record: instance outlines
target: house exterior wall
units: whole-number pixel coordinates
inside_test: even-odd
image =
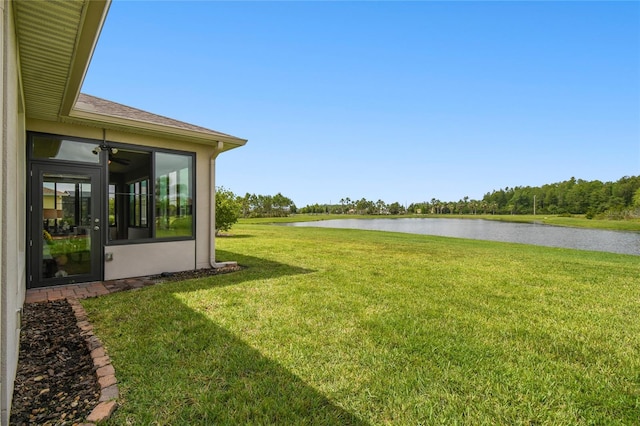
[[[105,247],[105,253],[111,253],[114,260],[105,262],[105,280],[111,280],[124,278],[159,274],[163,272],[176,272],[195,269],[195,240],[189,241],[161,242],[109,246]]]
[[[13,2],[1,2],[0,7],[0,43],[2,50],[0,54],[0,97],[1,137],[0,161],[2,168],[0,175],[0,352],[0,424],[8,424],[14,382],[18,361],[20,317],[26,289],[25,242],[26,216],[24,191],[26,182],[25,135],[25,124],[19,75],[19,64],[13,14]]]
[[[105,279],[109,280],[169,272],[173,272],[210,267],[210,203],[214,198],[211,179],[212,156],[216,153],[214,147],[199,144],[180,142],[162,138],[116,131],[106,130],[106,141],[135,145],[177,150],[195,153],[195,181],[194,196],[196,208],[195,213],[195,240],[183,241],[107,245],[104,252],[113,254],[113,260],[104,262]],[[33,131],[101,140],[103,138],[102,129],[66,123],[57,123],[38,120],[27,120],[27,130]]]

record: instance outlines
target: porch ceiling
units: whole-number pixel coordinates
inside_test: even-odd
[[[109,0],[80,0],[48,1],[14,1],[15,20],[21,68],[21,77],[24,90],[25,112],[28,118],[56,121],[62,115],[67,115],[75,103],[95,45],[109,6]]]

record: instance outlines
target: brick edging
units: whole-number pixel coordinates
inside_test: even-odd
[[[87,313],[77,299],[69,298],[67,300],[71,306],[76,318],[77,324],[80,329],[92,357],[96,375],[101,391],[98,405],[92,411],[87,418],[85,425],[98,423],[106,421],[113,413],[117,407],[117,400],[119,393],[115,371],[101,341],[93,332],[93,326],[89,323]]]

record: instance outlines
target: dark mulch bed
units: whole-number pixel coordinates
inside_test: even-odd
[[[92,358],[84,338],[80,333],[73,310],[66,300],[59,301],[25,304],[21,328],[21,340],[17,375],[15,383],[10,421],[11,425],[70,425],[83,422],[99,402],[100,390],[96,377]],[[156,282],[185,280],[232,272],[242,269],[241,265],[215,269],[204,269],[166,274],[154,277]]]
[[[170,281],[179,281],[191,279],[201,278],[233,272],[243,269],[242,265],[232,265],[219,268],[204,268],[196,270],[190,270],[181,272],[165,273],[151,278],[157,282]]]
[[[74,313],[66,300],[28,304],[24,306],[18,368],[15,384],[10,423],[14,425],[70,425],[83,421],[97,404],[100,396],[100,389],[97,381],[91,356],[84,338],[80,333]]]

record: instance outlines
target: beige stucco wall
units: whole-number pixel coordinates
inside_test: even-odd
[[[105,280],[109,280],[132,277],[153,275],[165,272],[175,272],[195,269],[195,241],[189,241],[163,242],[109,246],[105,247],[105,253],[111,253],[114,260],[105,262]]]
[[[105,247],[105,253],[113,253],[115,260],[105,263],[105,279],[113,279],[209,267],[210,231],[210,202],[213,198],[210,179],[211,173],[211,157],[215,152],[214,147],[190,143],[178,142],[166,139],[117,131],[106,130],[106,141],[186,151],[195,153],[195,190],[196,218],[195,241],[181,242],[156,242],[148,244],[114,245]],[[55,123],[37,120],[27,120],[27,130],[102,140],[102,129],[65,123]],[[173,256],[166,258],[165,253],[173,253]],[[183,243],[190,243],[189,248]]]
[[[2,168],[0,175],[0,284],[0,424],[8,424],[13,387],[18,358],[20,317],[26,287],[25,248],[26,213],[24,196],[26,163],[25,156],[25,132],[24,115],[22,106],[16,43],[12,12],[12,3],[3,1],[0,5],[1,22],[0,35],[0,44],[2,48],[0,59],[1,78],[0,91],[1,142],[0,161]]]

